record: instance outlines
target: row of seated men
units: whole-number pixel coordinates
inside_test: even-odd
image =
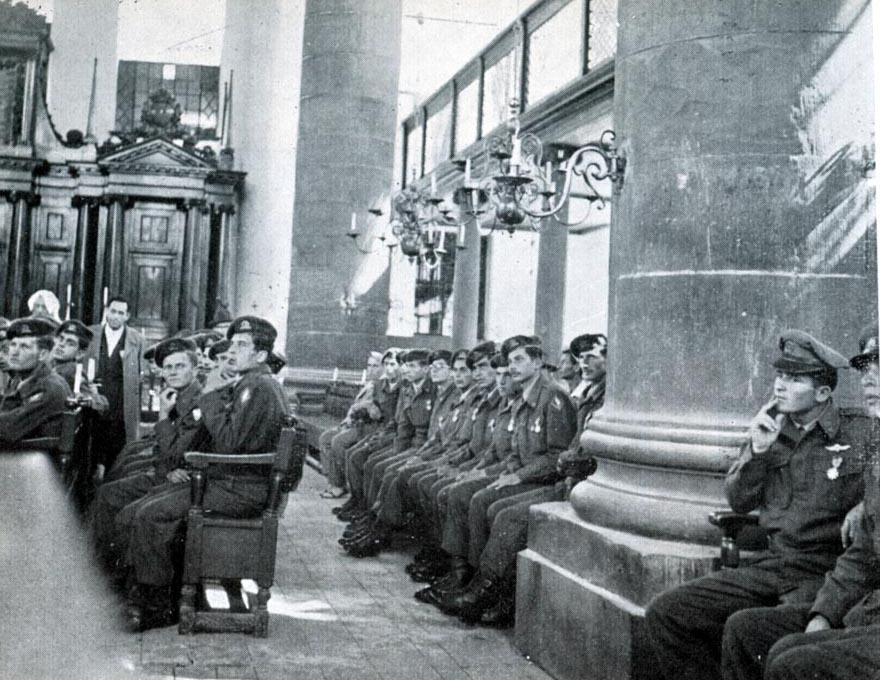
[[[722,570],[662,593],[647,607],[646,628],[658,676],[671,679],[752,678],[853,678],[880,675],[880,455],[878,449],[880,394],[877,329],[874,323],[861,333],[858,353],[849,360],[804,331],[788,330],[779,339],[772,396],[751,422],[747,440],[725,480],[728,500],[735,512],[757,512],[767,546],[747,556],[738,569]],[[351,523],[339,541],[351,556],[371,556],[388,546],[392,530],[406,529],[423,547],[407,569],[414,581],[431,582],[415,596],[467,621],[498,625],[511,624],[516,552],[526,545],[528,509],[534,503],[564,498],[566,485],[558,483],[568,461],[579,459],[578,439],[604,396],[605,342],[602,336],[581,336],[571,343],[570,354],[580,362],[582,381],[570,394],[545,371],[539,338],[514,336],[497,348],[491,343],[454,353],[388,350],[382,358],[384,377],[357,399],[344,422],[323,437],[322,453],[334,496],[346,484],[352,497],[334,513]],[[832,400],[840,371],[849,368],[859,371],[866,409],[842,410]]]
[[[404,529],[421,543],[421,549],[406,570],[414,581],[426,584],[415,596],[465,620],[496,625],[512,624],[516,554],[525,547],[530,505],[565,498],[566,486],[559,464],[578,458],[577,445],[583,428],[604,398],[606,341],[604,335],[586,334],[572,340],[561,372],[546,363],[540,338],[517,334],[497,346],[491,341],[457,352],[389,349],[379,358],[385,375],[359,395],[342,424],[322,435],[322,459],[331,485],[326,496],[339,496],[343,487],[352,495],[335,513],[349,524],[340,541],[347,553],[357,557],[372,556],[389,546],[393,532]]]
[[[210,348],[221,361],[204,382],[199,379],[199,347],[193,339],[176,337],[161,342],[150,350],[163,378],[162,415],[150,435],[126,445],[102,480],[89,513],[89,527],[98,554],[111,580],[125,595],[125,616],[132,631],[173,623],[177,616],[177,590],[179,586],[179,550],[191,501],[189,476],[183,455],[188,451],[208,451],[227,454],[261,453],[275,450],[288,412],[287,400],[279,382],[272,376],[279,360],[272,350],[278,333],[267,320],[247,315],[233,320],[224,339]],[[30,437],[57,435],[65,404],[72,395],[71,384],[61,375],[71,372],[60,359],[61,350],[73,336],[80,352],[88,345],[90,330],[78,321],[68,321],[58,326],[48,320],[27,318],[13,321],[5,331],[8,350],[0,367],[11,376],[0,402],[0,445],[13,446]],[[266,502],[269,469],[263,467],[226,465],[209,479],[203,508],[237,518],[259,514]],[[100,392],[93,384],[77,385],[82,394],[88,394],[94,408],[100,408]]]

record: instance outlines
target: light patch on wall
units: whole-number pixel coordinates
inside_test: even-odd
[[[515,334],[530,334],[534,332],[534,324],[537,276],[539,234],[529,231],[518,231],[511,236],[496,232],[489,239],[489,261],[487,271],[486,314],[486,338],[503,339]]]

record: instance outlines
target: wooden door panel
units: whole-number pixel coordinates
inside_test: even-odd
[[[177,317],[177,297],[179,289],[179,278],[176,270],[178,266],[173,255],[163,255],[129,253],[128,268],[129,294],[132,306],[132,317],[129,324],[137,328],[142,329],[150,340],[167,336],[173,332],[173,324]]]
[[[60,316],[64,317],[67,301],[66,287],[72,283],[72,274],[73,260],[78,224],[78,211],[70,206],[68,201],[67,205],[48,202],[34,210],[31,217],[31,262],[29,275],[28,290],[24,291],[26,297],[37,290],[44,289],[53,292],[61,304]]]

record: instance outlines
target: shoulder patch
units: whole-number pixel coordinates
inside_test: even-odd
[[[42,396],[43,396],[43,392],[39,392],[27,398],[28,403],[35,403],[41,400]]]
[[[555,409],[558,410],[562,410],[563,405],[561,399],[558,395],[553,398],[551,406]]]

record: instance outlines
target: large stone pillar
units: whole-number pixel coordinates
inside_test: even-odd
[[[400,51],[401,0],[307,0],[306,4],[297,156],[288,323],[288,355],[296,365],[328,366],[349,364],[363,338],[384,334],[388,307],[387,276],[380,277],[372,289],[362,296],[353,315],[343,314],[339,304],[357,268],[358,251],[345,236],[353,211],[363,216],[392,184]]]
[[[600,460],[597,474],[574,489],[570,505],[552,504],[535,509],[529,551],[521,556],[516,643],[556,676],[606,678],[653,677],[640,626],[643,608],[657,592],[711,569],[717,536],[705,519],[711,509],[725,506],[721,482],[752,414],[768,397],[773,373],[769,363],[778,333],[785,327],[803,327],[847,354],[855,349],[855,335],[876,304],[874,196],[864,169],[872,148],[873,110],[870,3],[865,0],[810,3],[715,2],[711,0],[620,0],[618,48],[615,77],[615,123],[628,164],[625,182],[614,207],[611,232],[609,350],[609,381],[606,403],[583,436],[582,446]],[[837,400],[855,403],[854,381],[846,377]],[[580,637],[545,635],[551,624]]]

